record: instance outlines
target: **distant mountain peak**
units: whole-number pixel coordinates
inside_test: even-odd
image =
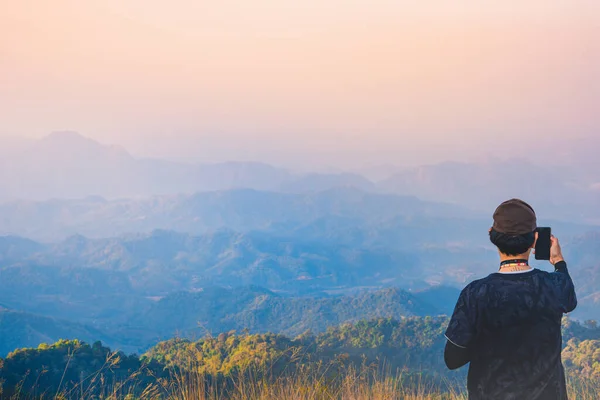
[[[53,131],[49,134],[45,138],[51,140],[59,139],[82,140],[90,140],[78,132],[74,131],[66,130],[62,131]]]
[[[49,168],[53,168],[57,165],[67,169],[75,170],[85,165],[89,169],[101,171],[108,167],[116,165],[115,162],[123,162],[130,163],[135,161],[128,151],[119,146],[106,145],[73,131],[54,131],[45,137],[37,141],[28,150],[26,154],[29,158],[28,165],[41,165],[48,164]],[[100,192],[88,193],[101,195],[104,194]]]
[[[41,139],[39,143],[63,146],[68,146],[68,148],[86,148],[91,149],[106,150],[125,154],[129,154],[126,149],[120,146],[110,145],[105,145],[95,140],[85,136],[75,131],[70,131],[54,131],[45,137]]]

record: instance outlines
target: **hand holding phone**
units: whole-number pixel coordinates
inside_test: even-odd
[[[562,250],[558,239],[553,234],[551,237],[550,261],[553,266],[559,262],[564,261],[564,258],[562,254]]]

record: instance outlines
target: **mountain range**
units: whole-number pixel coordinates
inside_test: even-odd
[[[396,227],[396,238],[404,235],[404,242],[395,247],[390,243],[372,238],[384,237],[386,231],[370,230],[371,234],[339,235],[332,228],[330,237],[316,236],[317,241],[302,231],[298,237],[292,232],[239,232],[224,230],[198,235],[159,230],[146,234],[137,234],[105,239],[90,239],[77,235],[60,242],[46,244],[15,237],[0,237],[0,303],[5,308],[78,324],[102,332],[110,332],[111,342],[138,347],[178,333],[199,334],[198,323],[210,331],[250,328],[259,331],[269,330],[296,334],[304,329],[322,330],[331,324],[357,318],[451,313],[459,291],[467,282],[493,272],[497,257],[491,246],[476,245],[476,237],[460,237],[452,224],[437,223],[448,233],[454,231],[453,243],[444,241],[444,235],[433,238]],[[598,319],[600,234],[592,231],[586,235],[564,236],[563,246],[578,293],[579,307],[571,317],[581,319]],[[539,263],[537,267],[550,271],[550,265]]]
[[[132,233],[149,233],[156,229],[172,230],[184,233],[202,234],[222,229],[229,229],[241,232],[253,231],[284,232],[300,237],[304,235],[316,239],[334,239],[350,243],[354,240],[362,240],[397,246],[416,235],[424,241],[427,236],[436,240],[460,242],[467,237],[485,239],[485,234],[491,223],[491,212],[473,211],[461,206],[438,202],[420,200],[415,197],[367,192],[351,187],[340,187],[309,193],[283,193],[245,189],[128,199],[107,200],[98,196],[72,200],[18,201],[0,203],[0,235],[14,235],[47,242],[55,242],[74,235],[82,235],[92,238],[114,237]],[[540,214],[540,224],[553,226],[556,232],[568,235],[599,229],[594,225],[561,221],[553,215]]]
[[[303,194],[283,193],[245,189],[211,192],[204,192],[187,195],[160,196],[138,199],[107,200],[99,197],[90,197],[78,200],[16,201],[0,204],[0,234],[16,235],[48,241],[52,241],[77,234],[93,237],[115,236],[133,232],[149,232],[156,229],[165,229],[191,233],[201,233],[211,230],[225,228],[239,231],[300,228],[310,229],[310,223],[358,225],[369,223],[382,223],[397,218],[420,218],[443,217],[458,219],[484,215],[453,205],[421,201],[413,197],[371,193],[351,187],[339,187],[323,191]]]
[[[356,241],[346,244],[339,241],[312,240],[306,236],[282,236],[261,232],[242,233],[225,230],[201,235],[193,235],[168,231],[163,231],[106,239],[88,239],[82,236],[75,236],[55,244],[43,244],[12,237],[0,238],[1,247],[8,250],[0,268],[0,302],[15,308],[33,311],[42,309],[55,316],[81,315],[91,318],[107,313],[114,307],[136,306],[136,300],[148,297],[161,297],[177,291],[197,291],[209,286],[235,287],[249,285],[259,285],[275,291],[299,295],[319,292],[342,293],[366,287],[376,288],[394,286],[415,290],[423,289],[438,284],[461,285],[465,278],[473,275],[477,266],[494,258],[494,252],[484,248],[470,250],[471,259],[467,261],[456,248],[421,248],[418,236],[398,248],[386,248]],[[107,311],[93,311],[100,305]]]
[[[365,178],[352,173],[298,175],[281,168],[254,162],[230,162],[218,164],[188,164],[155,159],[137,159],[119,146],[106,146],[73,132],[55,132],[40,140],[33,142],[25,148],[0,158],[0,185],[3,189],[2,197],[8,199],[45,200],[55,198],[81,198],[91,196],[100,196],[112,199],[116,198],[200,192],[240,188],[251,188],[259,190],[296,191],[312,191],[347,185],[370,190],[374,185]]]
[[[457,204],[469,208],[488,211],[508,197],[521,197],[531,202],[540,213],[550,215],[553,219],[599,224],[600,220],[596,205],[600,199],[600,172],[589,163],[568,167],[555,165],[541,166],[522,159],[489,159],[479,163],[448,162],[402,169],[387,167],[387,174],[369,172],[369,176],[380,176],[386,179],[372,181],[357,173],[348,172],[299,174],[285,169],[254,162],[232,162],[217,164],[188,164],[155,159],[137,159],[121,147],[103,145],[73,132],[56,132],[40,140],[21,145],[8,154],[0,154],[0,200],[31,200],[103,198],[110,199],[188,194],[235,189],[248,189],[305,194],[343,187],[354,187],[362,191],[416,196],[425,200]]]
[[[531,203],[540,215],[557,215],[562,219],[576,221],[598,222],[595,207],[600,199],[600,191],[596,190],[595,182],[600,179],[600,171],[581,170],[574,167],[556,166],[539,166],[521,159],[514,159],[509,161],[489,160],[475,165],[456,162],[447,162],[437,165],[423,166],[393,175],[379,184],[380,189],[397,194],[412,195],[425,200],[439,200],[481,210],[493,210],[495,206],[510,197],[522,198]]]

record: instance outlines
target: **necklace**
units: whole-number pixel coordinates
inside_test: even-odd
[[[503,261],[500,265],[500,271],[509,272],[511,272],[526,271],[531,269],[529,265],[528,260],[520,260],[517,259],[513,260],[509,260]]]

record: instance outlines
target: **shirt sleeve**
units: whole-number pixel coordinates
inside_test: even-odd
[[[560,300],[560,308],[563,313],[571,313],[577,306],[577,299],[573,282],[568,271],[566,261],[561,261],[555,265],[554,280],[556,289],[558,290],[558,296]]]
[[[475,311],[470,303],[468,287],[461,292],[445,334],[446,339],[456,346],[463,348],[468,348],[475,334],[474,319],[474,313]]]
[[[459,368],[465,365],[470,362],[470,353],[469,349],[462,348],[455,345],[451,342],[447,340],[444,352],[444,360],[446,365],[450,370],[454,370]]]

